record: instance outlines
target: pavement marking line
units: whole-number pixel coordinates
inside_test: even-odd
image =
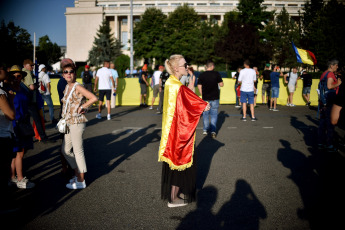
[[[263,127],[261,128],[268,129],[273,129],[275,127]]]
[[[112,131],[112,134],[116,134],[120,132],[126,131],[126,133],[134,133],[144,128],[140,127],[124,127],[121,129],[117,129]]]
[[[236,129],[238,127],[226,127],[229,129]]]

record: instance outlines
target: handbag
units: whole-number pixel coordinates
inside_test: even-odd
[[[65,118],[61,118],[57,124],[56,127],[59,132],[63,134],[67,134],[69,132],[68,125]],[[68,97],[66,101],[65,109],[63,114],[65,115],[67,111],[68,103],[69,105],[69,100],[75,88],[78,83],[76,82],[70,92]]]

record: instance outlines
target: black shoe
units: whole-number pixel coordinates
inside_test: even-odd
[[[239,120],[243,121],[247,121],[248,120],[244,117],[243,117]]]
[[[139,107],[144,107],[143,103],[142,105],[141,103]]]
[[[57,119],[53,119],[52,122],[52,124],[57,124],[58,122],[58,120]]]
[[[257,121],[257,119],[258,118],[255,117],[251,118],[251,121]]]

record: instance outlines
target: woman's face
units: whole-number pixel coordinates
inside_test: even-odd
[[[179,60],[177,69],[176,73],[178,74],[175,74],[179,76],[177,77],[181,77],[188,74],[187,71],[188,65],[184,58],[183,58]]]
[[[71,67],[67,67],[65,68],[64,68],[63,72],[63,76],[66,81],[69,82],[74,82],[76,78],[75,76],[75,72]]]

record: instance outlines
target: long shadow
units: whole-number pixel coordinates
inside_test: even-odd
[[[224,144],[220,142],[216,139],[213,139],[209,137],[204,137],[197,147],[195,148],[197,167],[197,189],[202,189],[208,175],[214,154],[217,152],[220,147],[224,146]]]
[[[59,154],[60,145],[54,145],[53,147],[46,149],[39,154],[36,154],[25,159],[25,164],[27,168],[33,165],[37,165],[37,162],[45,162],[32,169],[28,170],[30,175],[38,175],[34,182],[36,182],[36,187],[30,190],[17,190],[15,196],[18,203],[21,207],[20,211],[6,216],[0,216],[4,223],[11,223],[11,227],[15,229],[20,229],[38,216],[46,215],[58,209],[64,203],[80,192],[80,190],[69,190],[65,188],[66,179],[60,176],[61,164]],[[142,129],[136,131],[130,130],[124,130],[116,135],[108,134],[91,138],[84,140],[85,157],[86,157],[88,172],[86,176],[86,180],[88,187],[97,179],[111,172],[125,160],[130,160],[130,157],[137,153],[148,144],[153,142],[157,142],[161,139],[159,135],[160,130],[155,130],[151,133],[147,133],[148,129],[152,128],[156,125],[150,125]],[[120,141],[115,141],[124,135],[129,135]]]
[[[302,135],[306,145],[309,146],[313,146],[316,144],[315,140],[317,140],[317,133],[318,127],[314,125],[307,125],[303,122],[299,120],[298,119],[297,117],[293,116],[291,116],[290,121],[291,126],[295,128],[298,133]],[[313,119],[309,117],[306,118],[313,120]]]
[[[230,116],[224,112],[226,111],[220,111],[218,115],[217,123],[216,126],[218,131],[219,131],[224,123],[226,118]]]
[[[217,200],[217,196],[218,192],[214,186],[207,186],[198,192],[197,197],[197,203],[196,201],[197,209],[187,214],[181,221],[180,225],[175,229],[180,230],[184,230],[199,229],[201,230],[218,229],[216,217],[212,212],[212,208]],[[176,217],[171,217],[172,219],[176,219]]]
[[[240,229],[238,230],[246,229],[250,229],[254,230],[259,228],[260,219],[265,219],[267,216],[266,209],[261,203],[256,196],[251,187],[245,180],[239,179],[236,183],[235,191],[232,195],[229,201],[222,206],[216,217],[217,219],[217,229]]]

